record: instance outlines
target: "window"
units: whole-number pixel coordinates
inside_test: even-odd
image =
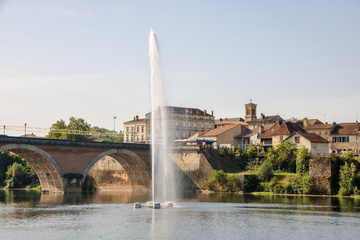
[[[180,126],[179,125],[179,122],[177,120],[175,123],[176,127]]]
[[[141,126],[141,132],[144,132],[144,126]]]
[[[295,137],[295,143],[300,143],[300,137]]]
[[[187,132],[183,131],[183,138],[186,138],[186,133]]]
[[[328,135],[328,133],[329,132],[325,131],[325,135]]]
[[[136,132],[139,132],[139,126],[137,126],[137,128]]]
[[[141,138],[142,142],[144,139],[144,135],[142,133]]]
[[[131,132],[135,131],[134,130],[134,127],[131,127]]]
[[[201,128],[204,129],[204,123],[201,123]]]
[[[198,123],[194,122],[194,128],[197,128],[197,124]]]
[[[280,141],[283,141],[284,140],[284,136],[280,136]]]
[[[129,137],[127,133],[126,136],[126,142],[129,142]]]
[[[180,132],[176,131],[176,136],[177,140],[179,137],[179,133]]]
[[[191,122],[188,122],[188,127],[191,128]]]
[[[321,131],[319,131],[319,135],[321,135]]]
[[[213,128],[211,127],[211,123],[209,123],[209,129]]]
[[[129,127],[126,127],[126,131],[128,132],[129,131]]]
[[[184,120],[183,125],[184,129],[186,126],[186,122]]]

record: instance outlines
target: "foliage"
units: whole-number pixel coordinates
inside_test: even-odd
[[[97,126],[93,126],[95,127],[91,127],[90,130],[91,132],[98,133],[100,136],[100,138],[95,141],[104,142],[123,142],[124,140],[124,136],[122,131],[121,131],[118,133],[112,130],[112,131],[109,130],[105,128],[101,128]]]
[[[246,150],[242,148],[239,146],[237,147],[235,155],[233,161],[238,168],[242,170],[245,170],[247,167],[248,166],[252,164],[257,157],[258,151],[257,147],[251,144],[250,144],[248,149]]]
[[[273,176],[273,167],[272,163],[268,160],[266,160],[261,166],[258,173],[258,176],[261,181],[269,181]]]
[[[32,187],[39,186],[39,181],[37,176],[30,164],[25,161],[20,157],[16,155],[10,155],[6,153],[0,153],[0,164],[1,168],[0,177],[1,175],[0,182],[0,186],[11,188],[24,188],[29,186]]]
[[[21,163],[22,163],[22,158],[16,155],[9,155],[8,153],[4,152],[5,153],[0,153],[0,186],[5,186],[4,184],[6,177],[6,172],[8,168],[8,166],[12,165],[14,162]]]
[[[340,179],[339,184],[340,188],[339,191],[339,195],[342,195],[347,196],[353,193],[354,193],[354,181],[356,170],[354,163],[352,163],[349,165],[346,161],[344,165],[340,167]]]
[[[296,154],[296,144],[288,141],[282,141],[281,143],[276,146],[276,148],[269,148],[267,156],[267,160],[268,160],[272,163],[274,167],[277,167],[277,169],[285,170],[285,169],[291,172],[295,172],[294,165]]]
[[[258,188],[260,181],[257,175],[246,175],[244,179],[244,192],[253,192],[257,190],[258,190]]]
[[[265,192],[268,192],[282,194],[306,194],[311,193],[313,184],[312,185],[311,178],[306,174],[302,175],[290,175],[286,176],[284,180],[280,181],[279,181],[278,177],[274,176],[269,182],[263,182],[260,184]]]
[[[240,191],[240,180],[235,177],[232,175],[227,174],[222,170],[213,170],[211,178],[204,181],[204,185],[208,190],[220,192],[233,192]]]
[[[62,119],[53,124],[50,131],[46,137],[48,138],[55,139],[77,140],[78,141],[87,141],[91,140],[88,136],[80,134],[76,134],[77,131],[78,132],[88,132],[90,129],[91,125],[87,123],[84,119],[80,118],[70,117],[69,122],[68,126]],[[64,132],[60,133],[59,134],[59,130],[64,130]],[[69,133],[70,131],[75,132],[75,133]]]
[[[301,175],[309,171],[309,163],[311,156],[311,155],[308,149],[304,146],[303,146],[297,151],[296,158],[296,173]]]

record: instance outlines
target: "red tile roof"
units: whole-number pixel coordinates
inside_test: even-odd
[[[299,134],[300,135],[311,142],[318,143],[329,143],[329,142],[320,136],[316,134],[312,133],[299,132],[295,132],[287,138],[285,139],[287,139],[291,136],[295,134]]]
[[[283,122],[278,129],[275,130],[272,135],[290,135],[295,132],[306,132],[298,123],[284,122]]]
[[[359,130],[359,124],[357,123],[339,123],[341,124],[336,124],[336,125],[332,131],[331,134],[334,135],[356,135]]]
[[[239,123],[238,125],[232,124],[228,124],[230,125],[218,126],[218,127],[207,132],[202,135],[202,137],[212,137],[217,136],[236,127],[240,125]]]
[[[277,121],[274,125],[264,132],[260,134],[258,138],[261,139],[272,138],[272,136],[274,132],[275,131],[280,127],[280,123],[278,122]]]

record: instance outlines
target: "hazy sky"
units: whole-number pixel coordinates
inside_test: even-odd
[[[71,116],[84,118],[91,125],[113,129],[113,116],[117,115],[116,130],[123,130],[123,122],[130,120],[136,115],[143,117],[150,109],[150,74],[148,54],[148,39],[151,28],[156,32],[159,42],[163,75],[168,105],[197,108],[209,111],[213,110],[216,118],[245,116],[244,104],[251,100],[258,105],[258,114],[273,115],[278,114],[284,118],[316,118],[330,122],[352,122],[357,120],[357,113],[360,109],[360,0],[301,0],[296,1],[282,0],[230,0],[226,1],[200,0],[165,1],[151,0],[133,0],[129,1],[113,0],[0,0],[0,125],[24,125],[47,128],[60,119],[67,121]]]

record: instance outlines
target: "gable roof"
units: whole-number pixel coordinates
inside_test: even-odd
[[[261,139],[272,138],[272,136],[275,130],[276,131],[280,126],[280,122],[277,122],[267,130],[259,135],[258,138]]]
[[[211,137],[218,136],[223,133],[232,129],[238,126],[240,126],[240,124],[235,125],[235,124],[230,125],[230,124],[228,125],[218,126],[218,127],[207,132],[202,135],[202,137]]]
[[[218,126],[227,125],[242,125],[247,126],[248,124],[242,121],[233,120],[229,120],[225,119],[226,120],[220,120],[219,123],[218,121],[216,125]]]
[[[333,124],[315,124],[307,127],[305,127],[305,130],[311,130],[324,129],[324,130],[328,129],[328,130],[332,128],[335,125]]]
[[[295,132],[307,132],[297,123],[287,122],[283,122],[278,129],[275,130],[272,135],[290,135]]]
[[[330,142],[320,136],[316,134],[312,133],[302,132],[294,132],[294,133],[290,135],[290,136],[285,139],[286,140],[290,138],[292,136],[297,134],[303,137],[313,143],[328,143]]]
[[[339,123],[341,124],[336,124],[336,125],[332,131],[331,134],[334,135],[356,135],[359,130],[359,124],[357,123]]]

